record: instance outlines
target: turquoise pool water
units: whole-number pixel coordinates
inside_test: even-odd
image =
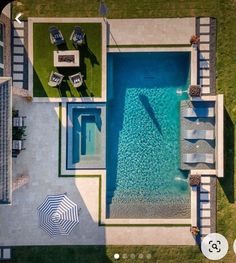
[[[71,103],[67,103],[67,149],[66,168],[70,170],[79,169],[104,169],[105,167],[105,124],[105,105],[95,104],[97,103],[89,104]]]
[[[107,217],[116,218],[190,218],[190,191],[187,181],[187,174],[179,169],[180,141],[179,143],[180,121],[179,117],[180,107],[180,100],[188,98],[186,91],[189,84],[190,52],[152,52],[124,53],[108,53],[108,87],[107,122]]]
[[[94,155],[96,152],[96,134],[98,130],[96,125],[95,116],[89,116],[82,116],[81,125],[81,154],[84,155]]]

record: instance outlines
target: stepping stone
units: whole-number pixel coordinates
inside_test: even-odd
[[[200,38],[200,42],[210,42],[210,35],[201,35]]]
[[[210,33],[210,28],[207,24],[207,26],[200,26],[200,34],[203,33]],[[201,37],[200,36],[200,38],[201,38]]]
[[[24,45],[24,39],[22,38],[16,37],[18,38],[14,37],[14,42],[13,40],[14,45],[20,45],[20,46]]]
[[[207,44],[200,43],[199,48],[200,52],[206,50],[210,50],[210,46],[211,45]]]
[[[200,85],[210,85],[210,79],[208,78],[200,78]]]
[[[210,192],[210,185],[201,185],[200,190],[200,192]]]
[[[24,47],[20,47],[16,46],[13,48],[13,53],[22,54],[23,56],[24,52]]]
[[[18,55],[14,55],[13,58],[13,62],[18,63],[23,63],[24,61],[24,56],[19,55],[18,57]]]
[[[23,23],[20,24],[16,21],[13,22],[14,28],[23,28],[24,26],[24,21],[20,21]]]
[[[200,209],[210,209],[210,202],[200,202]]]
[[[24,30],[22,29],[14,29],[14,37],[24,37]]]
[[[9,248],[3,248],[2,253],[2,258],[5,259],[11,259],[11,249]]]
[[[209,210],[200,210],[200,217],[202,218],[206,218],[210,217],[211,211]]]
[[[206,235],[210,233],[210,228],[208,227],[202,227],[201,229],[201,233],[202,235]]]
[[[201,219],[201,226],[210,226],[211,224],[210,223],[210,219]]]
[[[204,60],[200,61],[200,68],[209,69],[209,61],[207,60]]]
[[[13,76],[13,80],[22,80],[23,82],[23,73],[14,73]]]
[[[201,69],[200,72],[200,77],[209,77],[210,71],[209,73],[209,69]]]
[[[13,71],[17,71],[22,72],[24,71],[24,68],[23,64],[13,64]]]
[[[202,94],[210,94],[210,87],[203,87],[201,88],[202,90]]]
[[[210,55],[209,51],[207,52],[200,52],[200,57],[198,58],[203,59],[209,59]]]
[[[13,87],[19,88],[23,88],[23,82],[17,82],[13,81]]]
[[[210,199],[210,194],[208,193],[200,193],[200,200],[203,201],[201,200],[209,201]]]
[[[200,20],[200,24],[210,24],[210,17],[201,17]]]
[[[210,178],[210,176],[201,176],[201,183],[210,183],[211,176]]]

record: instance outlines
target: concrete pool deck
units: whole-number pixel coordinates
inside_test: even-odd
[[[106,244],[113,245],[117,244],[128,245],[194,245],[195,241],[190,232],[188,227],[174,227],[134,226],[130,227],[126,226],[110,226],[106,227],[98,225],[98,213],[99,179],[87,177],[83,178],[59,178],[57,169],[58,161],[58,103],[30,103],[18,97],[13,97],[14,106],[19,109],[20,113],[27,116],[27,131],[26,150],[20,153],[17,159],[13,159],[13,179],[22,174],[26,174],[30,177],[27,184],[13,192],[13,201],[11,206],[0,206],[0,219],[2,226],[0,230],[1,239],[0,244],[2,246],[43,245],[89,245],[98,244],[102,245]],[[62,236],[55,238],[51,238],[39,227],[37,208],[44,200],[48,194],[58,194],[65,192],[81,209],[80,216],[80,223],[69,236]],[[51,120],[45,122],[45,116]]]

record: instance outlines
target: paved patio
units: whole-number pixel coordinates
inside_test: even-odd
[[[160,45],[189,45],[190,37],[195,34],[195,18],[163,18],[159,19],[108,19],[108,30],[110,32],[107,45],[117,46],[122,45]]]
[[[1,237],[0,246],[39,245],[50,245],[109,244],[134,244],[187,245],[194,245],[195,241],[189,231],[189,227],[104,227],[98,226],[98,191],[99,182],[98,178],[58,178],[58,103],[30,103],[18,97],[13,97],[13,106],[19,110],[20,114],[27,116],[27,129],[26,150],[21,152],[17,159],[13,159],[13,178],[22,174],[27,174],[30,182],[13,192],[13,201],[12,206],[0,206],[0,218],[1,224],[0,235]],[[70,198],[81,207],[80,223],[69,236],[51,238],[38,227],[38,219],[37,208],[43,201],[48,194],[58,194],[66,192]]]

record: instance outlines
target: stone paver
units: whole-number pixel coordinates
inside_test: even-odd
[[[201,229],[201,233],[202,235],[206,235],[210,233],[210,228],[208,227],[202,227]]]
[[[24,37],[24,30],[22,29],[14,29],[14,37]]]
[[[201,17],[200,20],[200,24],[210,24],[210,17]]]
[[[209,78],[200,78],[200,85],[209,85],[210,83],[210,82]]]
[[[24,45],[24,39],[22,38],[17,38],[15,37],[13,41],[14,45],[20,45],[20,46]]]
[[[201,220],[201,225],[204,226],[210,226],[211,222],[210,224],[210,219],[206,219],[204,218],[202,219]]]
[[[23,88],[23,82],[19,82],[13,81],[13,87],[22,88]]]
[[[18,63],[23,63],[24,61],[24,56],[19,56],[21,55],[17,56],[19,55],[14,55],[13,58],[13,62]]]
[[[11,249],[9,248],[3,248],[2,252],[3,256],[2,254],[3,259],[11,259]]]
[[[209,211],[211,210],[200,210],[200,216],[201,218],[205,217],[203,218],[210,217],[211,212]]]
[[[201,61],[200,59],[200,68],[205,68],[203,69],[209,68],[209,61],[205,60]]]
[[[23,82],[23,73],[14,73],[13,76],[13,80],[22,80]]]
[[[24,52],[24,47],[14,46],[13,51],[13,53],[18,54],[22,54],[23,56]]]
[[[22,20],[20,25],[17,21],[14,21],[13,24],[14,27],[17,28],[23,28],[24,26],[24,20],[23,22]]]
[[[200,190],[202,192],[210,192],[210,185],[201,185]]]
[[[208,52],[200,52],[200,59],[207,59],[208,60],[210,56],[210,53]]]
[[[200,77],[209,77],[209,70],[207,69],[201,69],[200,72]]]
[[[210,94],[210,87],[202,87],[202,94]]]
[[[200,209],[210,209],[210,202],[200,202]]]
[[[210,194],[208,193],[200,193],[200,200],[206,200],[206,201],[210,200]]]
[[[13,67],[13,71],[16,71],[23,72],[24,66],[23,68],[23,64],[14,64]]]
[[[210,27],[208,26],[200,26],[200,34],[203,33],[210,33]]]
[[[210,183],[211,176],[210,178],[210,176],[201,176],[201,183]]]
[[[210,48],[209,44],[200,43],[199,47],[200,51],[206,51],[210,49]]]
[[[208,35],[201,35],[200,38],[200,42],[209,42],[210,40],[210,36]]]

